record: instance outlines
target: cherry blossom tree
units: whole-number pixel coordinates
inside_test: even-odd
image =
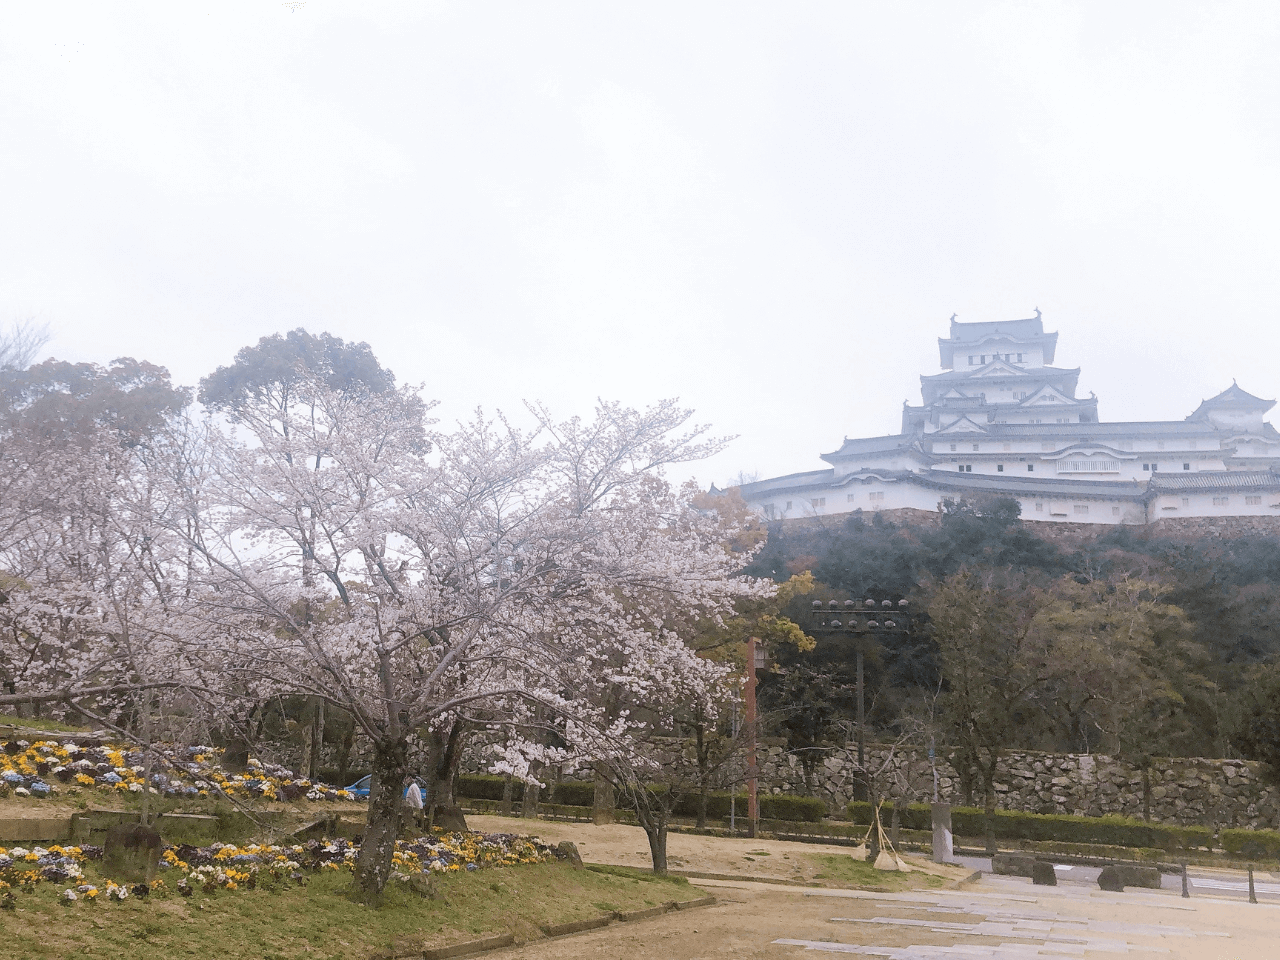
[[[668,401],[642,413],[601,402],[593,419],[555,422],[543,408],[531,407],[536,425],[530,432],[479,414],[453,432],[424,431],[423,408],[410,388],[371,394],[355,384],[337,390],[320,376],[300,376],[291,383],[291,400],[260,419],[240,416],[233,430],[214,432],[205,462],[181,473],[201,481],[173,491],[172,518],[200,518],[195,532],[171,525],[203,558],[192,603],[186,606],[187,632],[220,649],[226,684],[251,696],[282,692],[314,696],[349,712],[373,746],[373,782],[357,880],[366,898],[376,902],[389,875],[412,736],[472,716],[490,724],[523,722],[531,706],[577,729],[601,720],[593,700],[601,670],[641,691],[677,657],[695,679],[705,675],[678,637],[660,629],[660,611],[679,605],[711,617],[730,611],[733,597],[770,588],[734,576],[741,562],[703,532],[687,491],[672,491],[658,474],[663,466],[704,456],[720,444],[687,427],[689,412]],[[515,737],[511,756],[526,764],[538,748]]]
[[[185,644],[167,634],[167,612],[176,596],[182,596],[189,557],[154,514],[159,463],[173,461],[166,453],[187,394],[170,386],[164,369],[122,358],[107,369],[49,361],[26,370],[0,370],[0,677],[5,687],[0,703],[61,711],[72,709],[103,722],[136,726],[143,691],[173,690],[184,671],[175,666]]]
[[[720,449],[673,401],[640,412],[602,401],[591,418],[559,422],[535,405],[529,430],[480,414],[451,431],[433,429],[419,396],[355,356],[358,375],[347,376],[342,344],[323,340],[319,370],[305,362],[241,382],[235,370],[224,371],[217,415],[199,426],[170,415],[119,422],[53,416],[64,442],[26,429],[37,419],[19,410],[2,424],[12,502],[1,504],[0,663],[10,690],[0,702],[67,704],[119,727],[150,714],[161,691],[222,712],[278,695],[306,696],[343,709],[372,744],[374,776],[357,878],[364,897],[377,902],[389,875],[411,745],[418,735],[464,722],[506,727],[509,749],[493,766],[527,777],[530,763],[648,730],[647,721],[601,709],[602,690],[623,691],[628,704],[655,703],[676,688],[690,701],[710,698],[721,669],[694,656],[668,620],[726,617],[739,597],[764,595],[772,586],[735,576],[743,561],[724,547],[722,527],[692,506],[692,489],[673,490],[662,478],[662,469]],[[563,731],[559,747],[529,742],[530,718]],[[23,392],[55,412],[73,409],[52,391]],[[24,486],[16,480],[28,464],[44,471]],[[137,367],[138,384],[151,383],[156,368]]]

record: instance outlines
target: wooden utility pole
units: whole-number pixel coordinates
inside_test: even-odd
[[[748,729],[747,752],[748,804],[749,836],[754,838],[757,833],[759,815],[758,800],[758,790],[756,685],[757,639],[752,637],[748,640],[747,657],[747,668],[744,693],[745,718]]]

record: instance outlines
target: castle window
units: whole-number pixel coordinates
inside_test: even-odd
[[[1081,515],[1088,514],[1089,510],[1088,505],[1082,504],[1076,504],[1074,507],[1074,514]]]
[[[1151,472],[1157,472],[1159,464],[1156,462],[1151,463]]]
[[[883,502],[884,498],[884,491],[874,491],[869,493],[869,500],[873,502]]]
[[[814,508],[818,508],[825,507],[825,498],[815,498],[811,500],[811,504]]]
[[[1034,472],[1034,464],[1030,463],[1028,463],[1027,468],[1028,472]]]
[[[979,450],[979,446],[976,442],[972,447],[974,452],[976,452]]]
[[[987,355],[981,355],[981,362],[984,366],[985,365],[987,361]]]
[[[1004,465],[1002,464],[997,464],[997,472],[1001,473],[1004,472]]]
[[[773,519],[775,515],[775,506],[772,504],[768,504],[763,507],[765,515],[769,518]]]
[[[1022,363],[1024,360],[1023,354],[1018,352],[1017,357],[1017,362]]]
[[[957,449],[957,444],[953,443],[951,444],[950,445],[950,450],[954,453]]]
[[[958,472],[972,472],[972,464],[958,464]]]
[[[1117,506],[1112,506],[1112,516],[1120,516],[1120,508]]]
[[[1044,506],[1043,502],[1035,502],[1035,510],[1042,513]]]
[[[971,355],[968,357],[968,361],[969,365],[975,365],[975,356]]]
[[[850,492],[847,496],[847,502],[854,502],[856,499],[856,494]]]
[[[1184,470],[1190,470],[1192,465],[1188,462],[1184,462],[1182,466],[1183,471]]]
[[[1229,497],[1225,496],[1213,497],[1212,501],[1214,506],[1229,506]]]
[[[792,508],[792,501],[786,501],[786,504],[785,509],[787,510],[791,510]]]
[[[1143,463],[1142,466],[1143,471],[1149,472],[1151,469],[1151,465],[1148,463]]]
[[[1249,495],[1245,497],[1246,505],[1255,506],[1261,505],[1261,495]]]
[[[1182,497],[1181,500],[1181,505],[1185,508],[1190,506],[1190,497]]]

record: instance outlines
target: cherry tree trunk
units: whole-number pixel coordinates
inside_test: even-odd
[[[665,822],[645,827],[650,848],[654,874],[664,876],[668,873],[667,860],[667,831]]]
[[[380,903],[383,890],[391,874],[395,845],[400,829],[403,803],[402,796],[408,771],[408,744],[404,739],[397,741],[382,740],[375,743],[368,814],[356,868],[356,883],[362,899],[371,906]]]
[[[984,787],[985,852],[989,855],[994,855],[997,851],[997,845],[995,835],[995,818],[996,803],[994,785],[994,770],[983,769]]]

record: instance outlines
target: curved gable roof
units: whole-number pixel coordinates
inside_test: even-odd
[[[1259,398],[1243,390],[1234,381],[1231,386],[1214,397],[1203,401],[1200,405],[1187,419],[1193,419],[1205,415],[1211,410],[1248,410],[1266,412],[1275,406],[1276,401]]]

